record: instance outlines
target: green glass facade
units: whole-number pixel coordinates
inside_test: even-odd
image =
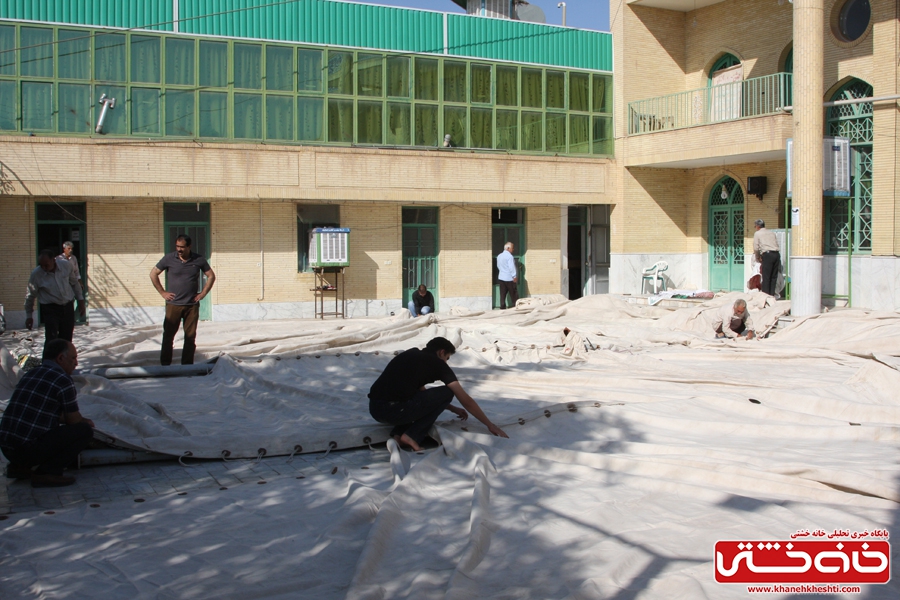
[[[440,146],[448,133],[453,147],[573,155],[612,155],[612,77],[608,73],[466,59],[437,55],[420,55],[256,41],[38,25],[0,21],[0,131],[19,134],[92,135],[102,107],[98,100],[103,93],[117,102],[107,113],[102,134],[116,136],[380,146]]]

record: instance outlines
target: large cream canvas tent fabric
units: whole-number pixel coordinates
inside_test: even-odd
[[[464,386],[511,438],[490,437],[476,420],[462,423],[447,413],[434,432],[444,445],[423,455],[402,452],[390,441],[391,462],[263,486],[243,486],[181,498],[161,496],[136,509],[125,501],[95,511],[78,505],[50,519],[24,514],[0,523],[0,572],[0,597],[12,597],[37,588],[44,597],[287,598],[745,598],[747,587],[714,583],[713,546],[718,539],[785,539],[799,529],[900,530],[900,401],[900,314],[848,310],[801,319],[765,341],[717,341],[710,332],[712,313],[736,297],[728,295],[687,310],[641,307],[601,295],[572,302],[534,302],[520,310],[481,314],[460,312],[423,318],[201,325],[197,343],[204,357],[220,356],[210,376],[189,378],[109,380],[89,373],[78,378],[83,412],[121,446],[196,458],[247,457],[347,448],[385,441],[388,429],[368,417],[366,392],[393,354],[443,334],[460,348],[450,362]],[[158,350],[159,328],[95,330],[79,342],[83,368],[152,364]],[[746,295],[757,330],[769,329],[789,305]],[[897,598],[900,590],[895,582],[863,588],[865,598]]]

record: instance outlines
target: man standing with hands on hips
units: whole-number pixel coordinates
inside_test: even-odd
[[[204,257],[191,251],[191,238],[186,235],[179,235],[176,239],[176,252],[165,255],[150,272],[150,279],[156,289],[166,301],[166,314],[164,322],[160,361],[161,365],[171,365],[172,359],[174,338],[182,321],[184,325],[184,342],[180,364],[193,364],[194,360],[196,330],[199,318],[199,303],[211,290],[215,281],[215,274]],[[159,274],[168,270],[167,286],[168,292],[161,284]],[[198,293],[198,281],[201,273],[208,278],[202,290]]]
[[[509,307],[514,309],[518,300],[517,282],[518,280],[515,259],[512,253],[515,245],[511,242],[507,242],[504,246],[504,251],[497,256],[496,262],[499,273],[498,275],[500,292],[500,309],[506,309],[506,297],[509,293],[510,302]]]

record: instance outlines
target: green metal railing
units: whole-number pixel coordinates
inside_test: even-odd
[[[792,104],[792,73],[776,73],[771,75],[682,92],[659,97],[630,102],[628,114],[628,134],[634,135],[685,128],[777,113],[784,107]]]

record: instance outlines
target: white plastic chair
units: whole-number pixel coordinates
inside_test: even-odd
[[[658,293],[660,284],[663,291],[667,290],[665,278],[660,274],[668,269],[668,264],[664,261],[659,261],[650,267],[643,269],[642,274],[642,294],[645,280],[652,282],[654,295]]]

